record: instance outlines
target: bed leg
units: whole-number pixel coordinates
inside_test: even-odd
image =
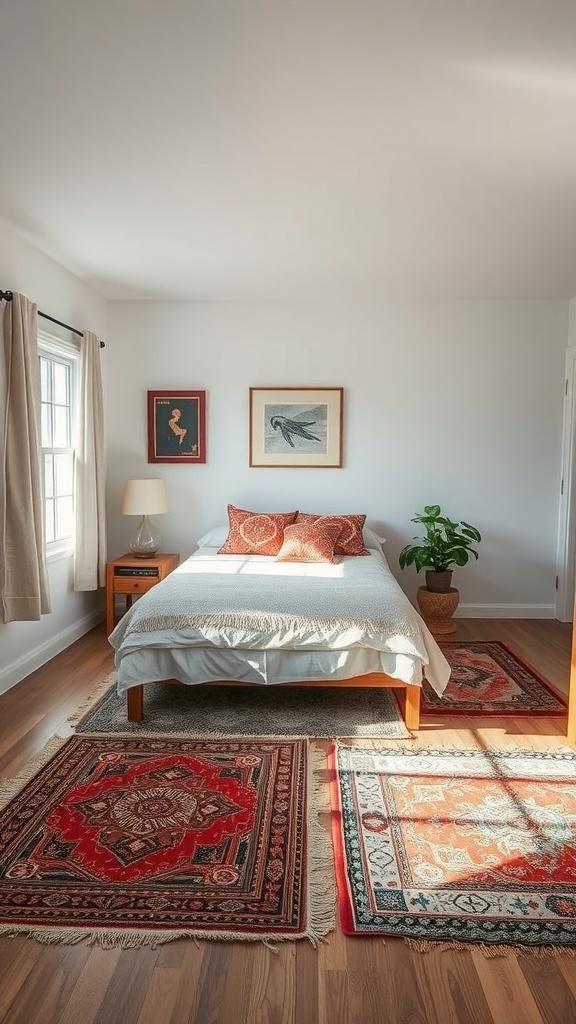
[[[409,685],[405,687],[405,724],[408,729],[418,731],[420,722],[420,708],[421,690],[420,686],[414,685]]]
[[[143,718],[143,688],[142,684],[128,688],[127,693],[127,716],[129,721],[141,722]]]

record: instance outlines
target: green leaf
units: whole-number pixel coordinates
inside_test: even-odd
[[[463,548],[454,548],[451,553],[451,560],[459,566],[463,566],[467,563],[469,558],[468,551]]]
[[[399,562],[402,569],[409,565],[413,564],[415,557],[415,549],[407,545],[400,553],[399,558]]]
[[[476,542],[480,542],[482,538],[480,532],[474,527],[467,523],[463,521],[461,525],[462,525],[462,532],[464,533]]]

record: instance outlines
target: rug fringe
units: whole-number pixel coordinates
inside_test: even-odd
[[[83,943],[89,946],[98,946],[104,949],[134,949],[148,947],[152,949],[177,939],[186,939],[194,941],[198,945],[200,940],[211,941],[245,941],[260,942],[275,952],[278,943],[309,938],[314,945],[318,945],[318,938],[304,934],[290,935],[220,932],[216,931],[204,932],[200,930],[143,930],[134,931],[124,930],[76,928],[59,928],[24,925],[0,925],[0,937],[13,938],[24,935],[46,945],[75,945]]]
[[[101,681],[95,686],[88,696],[70,716],[66,720],[70,725],[75,726],[80,724],[81,720],[93,707],[98,701],[116,681],[116,670],[114,669]]]
[[[0,810],[3,810],[20,791],[45,765],[68,740],[64,737],[52,737],[47,743],[38,756],[32,761],[26,764],[24,768],[15,776],[0,781]]]
[[[325,827],[321,820],[321,814],[329,810],[329,796],[325,780],[320,776],[326,769],[326,759],[323,749],[309,746],[308,821],[309,842],[308,913],[308,924],[306,936],[315,948],[336,925],[336,891],[334,875],[334,856],[330,830]]]
[[[154,739],[163,738],[191,740],[226,740],[256,742],[287,740],[303,740],[317,739],[304,734],[287,734],[251,735],[242,733],[238,734],[215,732],[189,732],[173,732],[169,733],[149,730],[136,730],[129,732],[114,731],[110,732],[97,732],[83,731],[75,735],[95,738],[110,737],[116,739],[130,739],[141,738]]]
[[[332,809],[330,796],[328,755],[325,749],[319,745],[315,745],[317,741],[312,740],[310,751],[310,761],[312,773],[313,785],[313,795],[318,814],[324,814],[331,815]],[[333,853],[332,844],[330,840],[330,848]]]
[[[480,951],[488,960],[500,957],[515,957],[519,955],[542,959],[564,955],[576,956],[576,948],[571,946],[553,945],[536,946],[517,944],[504,944],[474,943],[468,942],[416,939],[405,937],[404,941],[412,951],[425,954],[440,951],[456,951],[463,952]]]

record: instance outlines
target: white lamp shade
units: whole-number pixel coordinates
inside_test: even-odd
[[[147,479],[131,479],[126,481],[122,503],[122,513],[126,515],[155,515],[169,512],[164,480],[157,478],[149,478]]]

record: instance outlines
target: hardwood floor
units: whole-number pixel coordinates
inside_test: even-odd
[[[0,938],[0,1023],[5,1024],[336,1024],[576,1024],[576,959],[568,952],[540,959],[527,953],[488,958],[478,948],[415,953],[400,939],[346,938],[337,930],[315,950],[307,941],[281,943],[273,949],[261,943],[175,941],[154,949],[108,950],[82,944],[71,946],[44,945],[26,937]],[[44,746],[112,668],[112,653],[101,625],[0,698],[0,778],[15,776]],[[422,746],[550,748],[565,745],[565,719],[464,719],[439,716],[425,719],[416,742]],[[459,620],[453,639],[502,639],[558,688],[567,694],[572,626],[551,620]]]

